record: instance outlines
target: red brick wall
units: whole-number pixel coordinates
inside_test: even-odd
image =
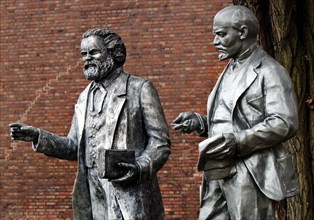
[[[0,4],[1,10],[1,41],[0,48],[1,52],[0,123],[0,162],[1,180],[0,184],[1,202],[0,219],[70,219],[72,214],[71,205],[71,192],[76,170],[76,163],[49,158],[33,152],[29,143],[10,142],[8,123],[16,121],[20,121],[49,130],[60,135],[66,135],[70,126],[74,105],[79,94],[88,82],[83,78],[79,49],[81,35],[85,30],[96,27],[106,26],[121,35],[126,45],[128,53],[125,70],[132,74],[151,79],[158,90],[169,126],[172,120],[182,111],[196,111],[205,114],[207,97],[225,63],[218,61],[216,52],[212,45],[212,18],[219,9],[230,4],[232,0],[213,0],[209,1],[199,0],[188,1],[176,0],[167,1],[125,0],[116,1],[66,0],[59,1],[53,0],[45,1],[31,0],[25,1],[2,0]],[[160,184],[165,208],[168,219],[198,219],[200,174],[196,171],[197,155],[197,143],[202,139],[194,135],[183,135],[171,129],[172,155],[166,165],[159,173]]]

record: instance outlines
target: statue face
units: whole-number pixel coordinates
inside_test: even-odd
[[[83,39],[81,43],[81,52],[82,58],[84,62],[84,66],[83,70],[85,77],[89,80],[93,80],[97,82],[103,80],[112,70],[114,66],[114,62],[112,58],[104,44],[103,39],[99,36],[90,36],[88,37]]]
[[[219,16],[215,17],[214,21],[213,30],[215,37],[213,43],[218,50],[219,52],[218,59],[223,60],[231,58],[237,58],[241,51],[243,42],[240,38],[241,34],[241,32],[237,30],[232,27],[230,22],[229,22],[225,20],[229,18]]]

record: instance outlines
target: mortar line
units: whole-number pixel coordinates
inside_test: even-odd
[[[28,114],[36,104],[43,94],[48,94],[51,89],[50,85],[51,86],[54,83],[58,82],[59,80],[62,76],[66,76],[70,74],[70,70],[78,67],[81,61],[78,61],[73,68],[70,64],[65,72],[62,73],[58,73],[54,79],[50,79],[42,88],[36,90],[35,92],[36,96],[35,97],[30,103],[23,113],[21,115],[18,120],[22,122],[27,120],[27,116]],[[18,143],[19,142],[11,142],[11,149],[6,149],[5,152],[5,160],[10,157],[10,154],[17,149]]]

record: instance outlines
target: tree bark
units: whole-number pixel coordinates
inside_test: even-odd
[[[314,218],[313,203],[313,197],[314,145],[314,53],[314,2],[311,0],[233,0],[234,4],[244,5],[254,11],[260,23],[260,30],[259,39],[265,50],[282,64],[289,72],[293,82],[298,102],[298,110],[300,123],[298,132],[296,136],[287,142],[287,147],[294,156],[295,164],[299,182],[299,195],[288,199],[279,203],[276,208],[277,219],[306,220],[310,220]]]

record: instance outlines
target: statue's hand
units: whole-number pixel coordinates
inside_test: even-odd
[[[117,164],[121,167],[128,169],[128,172],[123,176],[117,179],[111,179],[110,181],[113,183],[124,184],[124,185],[129,183],[139,178],[140,169],[136,164],[126,163],[121,162],[121,163]]]
[[[219,145],[214,147],[208,151],[207,150],[206,154],[208,158],[218,159],[222,159],[227,157],[231,157],[235,155],[236,151],[236,142],[234,134],[230,133],[225,133],[223,135],[225,139],[223,143],[219,144]]]
[[[174,130],[178,130],[184,133],[190,133],[200,128],[200,122],[197,116],[194,112],[181,112],[178,117],[172,122],[172,126]]]
[[[19,140],[24,141],[38,143],[39,129],[25,124],[24,123],[14,122],[16,123],[12,123],[8,126],[10,126],[10,135],[12,140]]]

